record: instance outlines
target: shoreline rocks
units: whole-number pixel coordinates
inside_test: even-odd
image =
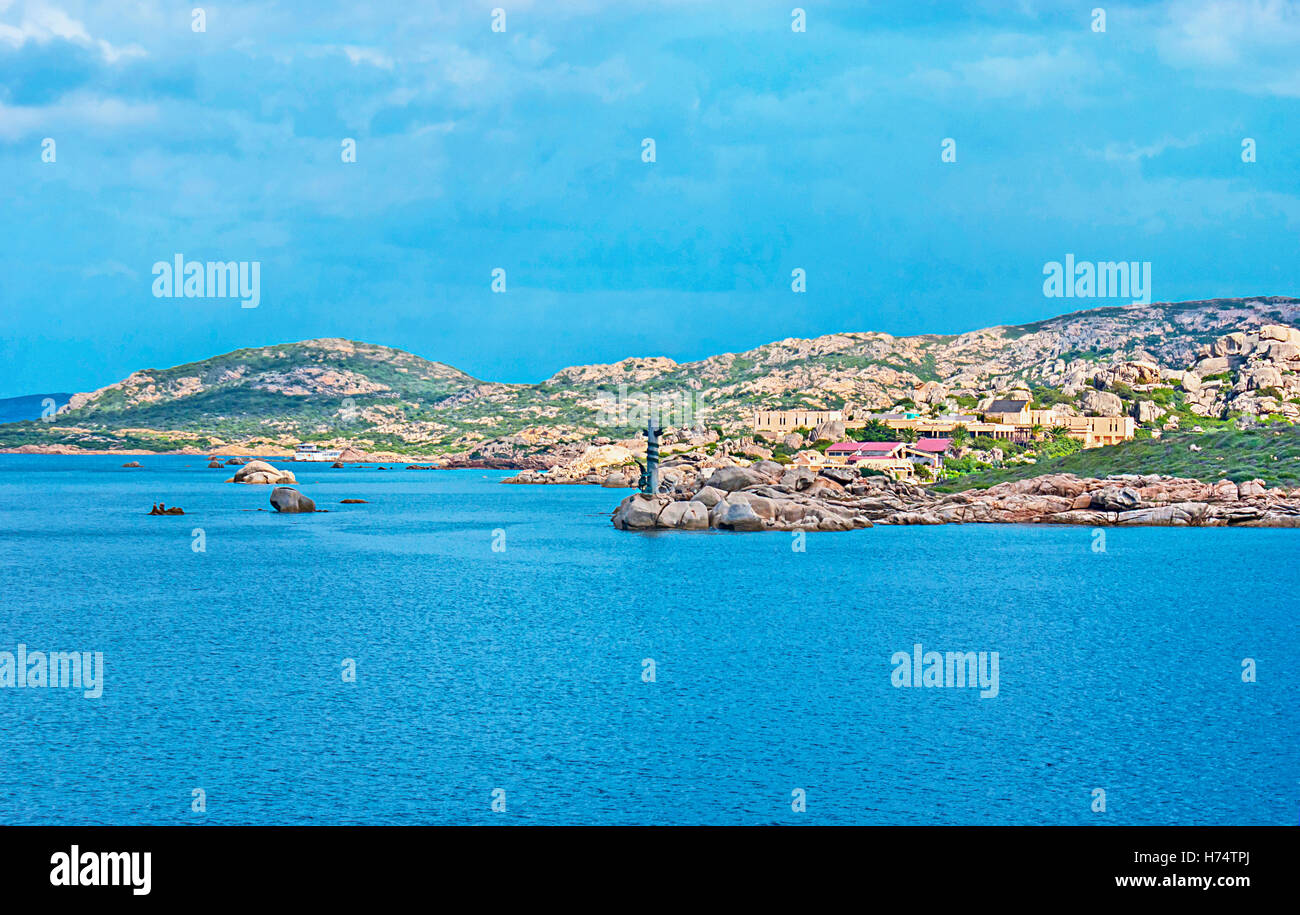
[[[528,468],[501,482],[513,484],[593,485],[609,488],[630,488],[636,486],[641,469],[634,463],[634,453],[622,445],[590,445],[578,456],[566,464],[559,464],[546,468]]]
[[[613,512],[611,521],[619,530],[826,531],[853,530],[880,524],[1040,523],[1106,526],[1300,527],[1300,489],[1268,488],[1259,480],[1206,482],[1158,475],[1123,475],[1100,479],[1054,474],[953,493],[936,493],[914,484],[877,476],[852,478],[852,468],[833,467],[819,474],[807,468],[783,469],[779,477],[761,461],[747,468],[722,468],[698,479],[699,486],[680,484],[671,492],[653,495],[638,493],[626,497]]]

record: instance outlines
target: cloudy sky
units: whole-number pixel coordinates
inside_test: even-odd
[[[953,332],[1119,302],[1044,298],[1043,264],[1061,259],[1151,261],[1155,301],[1300,292],[1300,2],[1190,0],[1105,7],[1105,32],[1093,30],[1095,0],[1079,3],[805,2],[806,32],[793,31],[790,0],[583,0],[204,4],[206,31],[193,31],[192,2],[0,0],[0,312],[0,396],[101,387],[139,368],[169,366],[241,347],[333,335],[397,346],[493,380],[536,381],[567,365],[659,354],[683,361],[785,338],[842,331]],[[163,299],[151,294],[153,264],[181,253],[188,259],[261,262],[261,305],[247,310],[231,299]],[[342,139],[356,139],[357,162],[341,162]],[[506,270],[506,293],[491,291],[492,269]],[[791,291],[793,269],[806,270],[807,293]],[[1254,139],[1258,161],[1242,162],[1242,139]],[[956,162],[940,161],[944,138],[955,140]],[[641,161],[644,138],[655,139],[655,162]],[[505,7],[505,32],[491,28],[496,6]],[[42,161],[44,139],[55,140],[55,162]]]

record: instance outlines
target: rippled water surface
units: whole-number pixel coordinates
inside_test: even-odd
[[[0,455],[0,649],[103,651],[106,687],[97,701],[67,689],[0,689],[0,823],[1134,823],[1295,824],[1300,806],[1300,627],[1297,623],[1300,530],[1108,530],[1103,553],[1087,528],[1012,526],[880,527],[852,533],[810,534],[799,553],[790,534],[617,533],[607,515],[625,492],[587,487],[502,486],[500,472],[292,467],[325,514],[282,517],[267,511],[270,487],[230,485],[200,458],[142,457],[143,470],[121,469],[124,458]],[[987,700],[971,689],[894,689],[890,656],[919,642],[933,650],[999,651],[999,695]],[[148,517],[153,500],[184,506],[186,517]],[[1257,660],[1258,683],[1241,682],[1242,658]],[[1106,789],[1106,814],[1090,812],[1095,787]],[[792,789],[806,789],[807,812],[791,811]],[[356,660],[357,682],[343,682],[342,659]],[[193,789],[206,792],[207,813],[191,811]],[[506,813],[489,809],[495,788],[505,789]],[[644,659],[654,659],[655,682],[643,682]]]

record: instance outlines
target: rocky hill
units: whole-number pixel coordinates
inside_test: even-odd
[[[730,432],[743,430],[753,409],[804,406],[870,411],[900,406],[934,410],[971,409],[991,396],[1024,389],[1041,405],[1094,413],[1134,412],[1143,423],[1159,423],[1181,415],[1219,421],[1300,418],[1300,298],[1265,297],[1100,308],[1018,326],[998,326],[952,336],[849,333],[774,342],[751,350],[680,364],[663,357],[630,358],[614,364],[570,367],[533,386],[488,382],[399,350],[340,339],[327,339],[241,350],[179,367],[143,370],[95,392],[77,394],[53,420],[0,425],[0,448],[30,450],[150,450],[283,449],[305,440],[379,453],[437,455],[543,467],[571,457],[592,441],[625,439],[643,425],[646,397],[670,404],[670,419]]]

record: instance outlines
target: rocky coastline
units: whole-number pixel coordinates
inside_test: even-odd
[[[1101,479],[1052,474],[954,493],[939,493],[918,485],[881,476],[860,476],[854,467],[829,467],[819,471],[762,461],[747,467],[730,467],[669,477],[668,490],[656,495],[637,493],[624,498],[612,514],[613,525],[620,530],[821,531],[845,531],[870,527],[876,524],[1041,523],[1105,526],[1300,527],[1300,489],[1268,488],[1259,480],[1209,482],[1159,475],[1122,475]]]

